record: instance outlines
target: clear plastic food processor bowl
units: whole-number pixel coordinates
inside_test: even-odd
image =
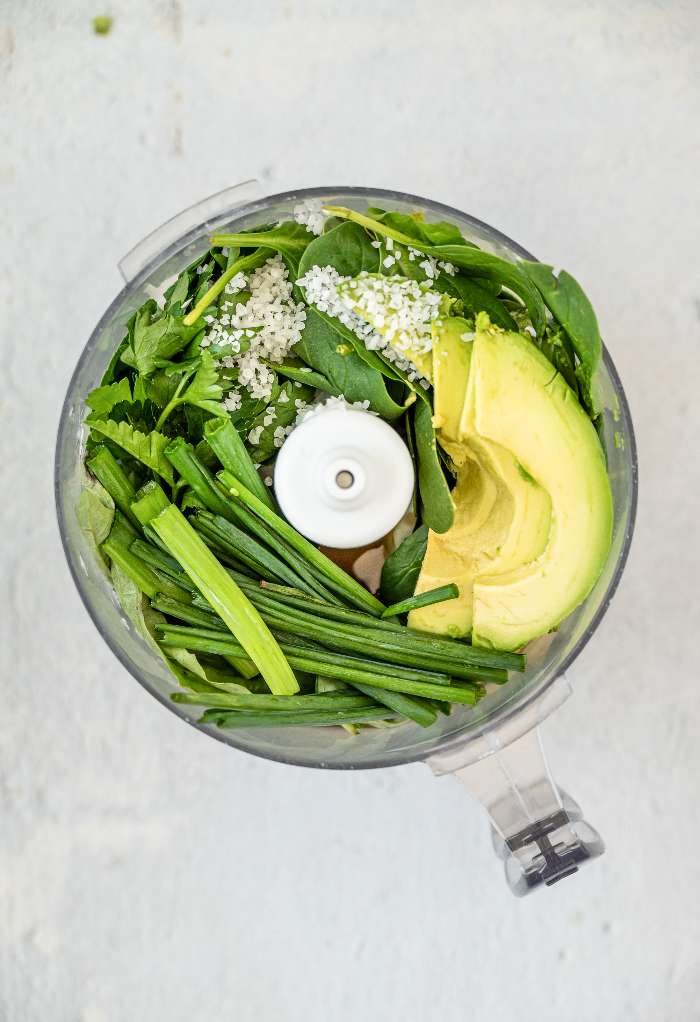
[[[357,769],[393,766],[425,759],[436,774],[453,773],[477,799],[491,818],[495,850],[505,861],[506,879],[518,896],[570,874],[605,850],[601,838],[582,818],[578,806],[553,783],[540,745],[537,725],[571,694],[564,673],[597,629],[619,581],[631,542],[637,491],[637,468],[633,429],[623,389],[609,354],[604,350],[599,379],[604,408],[605,434],[614,506],[614,529],[611,549],[601,575],[589,597],[552,633],[529,644],[526,671],[484,697],[476,707],[458,707],[427,730],[411,722],[387,729],[365,729],[356,737],[332,727],[226,730],[197,723],[200,709],[172,703],[169,696],[178,686],[164,663],[147,647],[121,609],[114,593],[93,562],[76,520],[75,507],[81,491],[81,462],[85,449],[85,397],[99,383],[134,311],[167,279],[175,276],[209,248],[209,235],[215,230],[238,231],[290,215],[303,199],[317,198],[364,212],[369,206],[424,213],[428,221],[447,220],[481,247],[509,260],[534,257],[494,229],[455,209],[409,194],[363,188],[327,187],[262,197],[257,182],[248,182],[211,197],[179,215],[144,240],[119,264],[126,285],[101,319],[85,347],[68,389],[59,428],[55,473],[58,519],[67,561],[84,604],[105,641],[126,668],[162,704],[192,726],[233,747],[269,759],[302,766],[333,769]]]

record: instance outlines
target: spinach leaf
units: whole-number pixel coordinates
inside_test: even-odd
[[[421,501],[421,518],[435,533],[446,533],[454,523],[454,506],[437,451],[435,435],[430,408],[426,403],[417,402],[414,412],[414,427],[418,466],[419,486]]]
[[[262,412],[269,400],[251,397],[246,389],[239,390],[241,397],[241,404],[239,408],[229,413],[230,419],[243,439],[245,439],[258,415]],[[279,390],[279,384],[275,376],[270,400],[274,400]]]
[[[387,559],[382,567],[380,589],[380,598],[383,603],[389,606],[413,596],[420,573],[427,546],[429,527],[424,524],[407,537]]]
[[[589,415],[595,415],[600,409],[600,400],[596,383],[596,374],[602,354],[602,343],[595,313],[589,300],[577,281],[565,271],[561,271],[558,278],[554,276],[552,266],[522,260],[519,264],[523,271],[536,286],[556,319],[564,328],[580,361],[575,369],[582,403]]]
[[[306,230],[305,225],[292,221],[286,221],[268,230],[260,230],[235,234],[216,234],[212,236],[212,241],[215,245],[227,246],[254,247],[263,246],[281,253],[298,275],[299,263],[307,247],[314,236]]]
[[[203,333],[205,326],[204,322],[187,327],[180,318],[176,318],[166,313],[161,315],[154,300],[148,300],[136,314],[133,339],[121,356],[122,361],[137,370],[140,375],[150,375],[157,367],[157,360],[167,360],[185,348],[199,333]],[[152,321],[153,314],[158,314],[158,318]]]
[[[433,245],[415,239],[380,222],[346,208],[328,206],[331,212],[344,216],[378,234],[383,234],[404,245],[408,245],[464,270],[468,276],[491,280],[510,289],[525,302],[538,337],[543,335],[546,323],[544,303],[539,292],[522,269],[501,258],[465,244],[447,244]]]
[[[120,422],[96,420],[90,422],[91,430],[99,432],[111,440],[130,455],[164,478],[172,486],[174,482],[173,467],[164,454],[165,448],[171,443],[170,438],[156,431],[152,431],[147,435],[135,430],[133,426],[125,421]]]
[[[253,462],[260,463],[268,460],[276,451],[281,444],[275,445],[275,431],[280,427],[287,427],[295,420],[299,410],[296,400],[307,403],[313,398],[315,388],[306,386],[298,387],[291,381],[285,381],[280,388],[276,396],[258,416],[253,423],[252,428],[263,427],[258,439],[254,445],[247,445]],[[273,417],[272,421],[266,421]]]
[[[366,230],[357,224],[347,221],[329,233],[315,237],[307,247],[299,264],[297,276],[302,277],[316,265],[320,267],[331,266],[342,276],[355,277],[362,271],[377,272],[379,268],[379,254]]]
[[[274,363],[261,359],[263,363],[274,369],[281,375],[301,384],[316,387],[334,396],[339,396],[340,393],[330,381],[320,373],[313,370],[300,358],[292,357],[285,358],[282,364]]]
[[[457,227],[444,221],[436,224],[426,223],[423,214],[417,212],[410,214],[401,214],[397,212],[388,212],[378,208],[369,208],[367,212],[367,216],[384,224],[418,241],[431,245],[452,244],[476,247],[473,243],[466,240]]]
[[[503,303],[489,291],[479,285],[476,280],[457,274],[453,277],[443,273],[438,280],[431,285],[433,289],[454,296],[462,303],[458,311],[452,310],[452,314],[462,316],[466,318],[474,318],[478,312],[486,312],[493,324],[513,332],[518,332],[518,325],[508,311]]]
[[[118,402],[132,402],[132,393],[128,378],[124,377],[118,382],[102,386],[91,391],[85,400],[88,407],[96,414],[108,414]]]
[[[397,404],[388,394],[383,375],[374,368],[370,367],[354,350],[344,353],[346,346],[341,343],[338,333],[310,307],[301,339],[294,347],[295,352],[308,364],[329,381],[336,396],[343,394],[348,402],[369,400],[369,407],[383,418],[389,420],[395,419],[405,411],[404,406]]]
[[[563,328],[557,324],[553,328],[548,326],[540,346],[542,352],[563,377],[576,396],[580,399],[579,385],[576,373],[576,363],[573,346],[570,339]]]

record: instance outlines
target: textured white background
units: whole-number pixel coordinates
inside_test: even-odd
[[[324,0],[182,0],[0,0],[0,397],[2,698],[0,702],[0,1017],[3,1022],[328,1022],[506,1022],[691,1022],[700,1018],[700,920],[697,900],[700,695],[698,673],[700,295],[698,158],[700,9],[695,1],[443,0]],[[631,402],[641,451],[641,502],[635,544],[620,590],[597,636],[571,672],[576,694],[544,727],[554,772],[609,842],[606,857],[572,879],[521,903],[508,894],[480,812],[452,779],[435,780],[424,765],[352,775],[288,768],[241,755],[189,729],[141,690],[102,644],[79,601],[60,551],[52,501],[52,449],[63,393],[88,333],[121,286],[115,264],[146,232],[203,196],[253,176],[269,191],[316,184],[363,184],[404,189],[462,207],[578,277],[591,296]],[[95,36],[89,19],[104,13],[115,17],[111,35]]]

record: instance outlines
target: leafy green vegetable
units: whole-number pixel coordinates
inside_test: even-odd
[[[423,214],[416,212],[412,214],[402,214],[395,212],[388,212],[376,207],[367,210],[367,216],[411,238],[429,245],[438,245],[449,244],[477,247],[465,239],[458,228],[446,222],[442,221],[436,224],[426,223]]]
[[[384,604],[393,605],[413,596],[427,547],[429,529],[427,525],[421,525],[397,547],[384,563],[381,574],[380,596]]]
[[[309,309],[301,341],[294,346],[294,350],[302,357],[307,364],[317,370],[329,383],[335,396],[343,394],[348,402],[369,400],[371,409],[387,420],[392,420],[404,413],[405,407],[398,404],[389,396],[383,375],[359,356],[354,348],[349,354],[338,353],[340,338],[336,330],[313,309]],[[340,233],[341,227],[332,234]]]
[[[181,381],[173,397],[163,410],[156,424],[156,428],[160,429],[172,410],[179,405],[184,403],[195,406],[216,416],[221,416],[225,414],[221,402],[223,391],[219,383],[219,375],[213,363],[213,357],[206,349],[202,354],[182,377]],[[192,381],[184,392],[182,388],[194,373]]]
[[[268,362],[267,360],[262,360],[265,364],[274,369],[281,375],[301,384],[316,387],[333,396],[339,396],[341,392],[322,374],[314,371],[300,358],[293,356],[284,359],[282,364]]]
[[[430,409],[425,403],[418,402],[414,408],[414,431],[418,465],[418,473],[422,520],[436,533],[446,533],[454,523],[454,506],[437,451],[435,434]]]
[[[250,445],[250,456],[253,462],[260,463],[267,461],[280,445],[275,445],[275,433],[278,428],[285,428],[295,421],[299,410],[295,401],[310,402],[314,395],[314,388],[307,386],[297,387],[293,381],[286,381],[279,389],[274,400],[270,401],[266,407],[253,422],[252,429],[263,427],[256,443]],[[273,421],[265,423],[266,419],[274,415]]]
[[[85,402],[97,415],[108,414],[118,402],[132,402],[132,391],[128,378],[124,377],[118,382],[99,387],[90,392]]]
[[[305,226],[294,221],[288,221],[279,224],[268,231],[260,233],[253,232],[242,234],[214,234],[211,239],[212,244],[216,245],[263,246],[281,253],[297,270],[302,256],[309,243],[314,236],[307,231]]]
[[[595,313],[589,300],[577,281],[563,269],[557,279],[553,273],[553,268],[549,265],[521,260],[520,268],[536,286],[556,319],[564,328],[580,361],[574,370],[579,383],[581,400],[589,415],[594,415],[601,409],[596,380],[596,375],[602,354],[602,343]]]
[[[136,314],[133,339],[121,356],[123,362],[136,369],[140,375],[149,375],[155,371],[158,360],[170,359],[185,348],[199,333],[203,332],[205,324],[186,326],[183,320],[164,313],[160,313],[154,300],[148,300]]]
[[[471,276],[492,280],[508,288],[524,300],[538,336],[542,335],[546,324],[544,306],[540,294],[522,270],[505,260],[475,247],[462,244],[449,244],[433,245],[412,238],[382,223],[343,207],[326,206],[325,209],[358,223],[377,233],[385,235],[400,243],[415,248],[462,269]]]
[[[502,301],[474,280],[459,274],[452,277],[443,273],[438,280],[431,285],[434,289],[454,296],[462,304],[457,308],[453,307],[450,315],[458,315],[468,318],[475,318],[477,313],[483,311],[488,314],[491,322],[504,329],[517,332],[519,327]]]
[[[321,267],[332,266],[341,276],[354,277],[363,271],[377,272],[379,268],[379,254],[366,230],[354,223],[346,221],[343,225],[327,234],[316,237],[306,248],[299,264],[298,277],[302,277],[316,265]]]
[[[90,421],[91,428],[107,437],[129,454],[161,476],[171,485],[174,483],[172,465],[165,456],[165,449],[171,442],[170,438],[154,430],[147,435],[136,430],[126,422],[115,423],[111,420]]]
[[[76,505],[76,517],[86,543],[95,563],[105,577],[109,577],[109,564],[101,549],[101,545],[107,538],[111,529],[115,513],[115,503],[105,487],[96,479],[84,471],[83,476],[83,491]]]
[[[214,299],[222,292],[229,281],[240,272],[247,272],[263,265],[274,253],[273,248],[261,248],[248,255],[238,259],[225,270],[212,286],[201,295],[192,310],[185,315],[183,322],[189,326],[198,326],[199,317],[211,304]],[[204,329],[204,324],[201,324],[201,329]],[[202,288],[197,292],[199,296]]]
[[[155,637],[155,625],[164,623],[166,619],[161,613],[152,610],[149,599],[136,585],[117,563],[112,563],[112,580],[122,608],[138,632],[150,648],[161,657],[161,650]]]
[[[402,600],[388,607],[381,616],[385,619],[438,603],[457,598],[459,594],[459,590],[456,584],[451,583]]]

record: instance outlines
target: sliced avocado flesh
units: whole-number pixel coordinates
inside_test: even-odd
[[[432,365],[433,355],[431,346],[425,351],[425,342],[419,339],[417,332],[409,328],[402,332],[408,335],[408,343],[398,337],[389,343],[398,352],[413,363],[428,381],[432,383]],[[388,324],[378,326],[366,310],[355,301],[361,297],[357,285],[356,280],[373,280],[390,285],[393,279],[404,284],[406,277],[391,278],[378,273],[369,273],[365,271],[358,278],[339,284],[337,290],[344,299],[353,301],[352,309],[371,324],[385,337],[390,328]],[[455,298],[440,294],[440,312],[446,315]],[[411,282],[418,284],[422,293],[439,294],[428,287],[417,282]]]
[[[439,440],[458,468],[457,484],[452,494],[456,510],[454,527],[440,537],[430,532],[425,558],[416,589],[417,593],[454,581],[461,592],[457,599],[411,612],[409,620],[412,627],[459,636],[469,635],[473,625],[473,588],[475,579],[517,567],[537,557],[547,545],[551,523],[551,503],[545,490],[534,482],[527,482],[519,470],[514,455],[501,445],[479,436],[474,426],[474,382],[470,370],[473,341],[463,339],[468,330],[467,322],[457,317],[445,317],[433,325],[434,392],[435,422]]]
[[[432,362],[434,393],[434,409],[433,424],[444,440],[459,441],[461,419],[465,403],[473,343],[473,334],[468,333],[468,323],[460,317],[444,316],[432,323],[431,332],[433,341]]]
[[[474,425],[480,436],[511,450],[524,474],[533,478],[549,494],[552,504],[552,528],[546,548],[536,559],[501,574],[478,578],[474,585],[473,643],[500,649],[516,649],[558,625],[589,594],[602,569],[610,547],[613,521],[612,497],[603,454],[593,426],[568,385],[536,347],[522,335],[495,329],[478,317],[469,381],[474,380]]]
[[[454,529],[438,537],[431,533],[416,593],[453,580],[460,587],[460,598],[410,613],[409,624],[420,629],[457,635],[471,634],[474,645],[513,650],[556,627],[590,593],[608,554],[612,532],[612,498],[603,455],[591,423],[568,385],[528,338],[492,327],[487,317],[480,314],[469,358],[458,346],[459,330],[445,319],[445,330],[436,330],[434,351],[440,350],[435,378],[435,402],[438,439],[458,467],[458,482],[453,494],[456,510]],[[454,425],[461,400],[461,415],[457,432]]]

